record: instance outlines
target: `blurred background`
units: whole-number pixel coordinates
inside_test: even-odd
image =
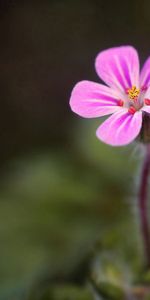
[[[101,272],[102,266],[97,270],[97,266],[106,260],[125,261],[118,266],[125,264],[126,274],[130,273],[128,266],[132,260],[132,270],[140,264],[134,252],[141,251],[138,240],[136,219],[132,218],[136,212],[136,200],[134,172],[138,173],[140,150],[137,145],[120,148],[113,148],[98,141],[94,132],[102,120],[92,120],[82,119],[72,113],[68,104],[71,91],[75,83],[83,79],[101,82],[94,69],[94,61],[97,54],[102,50],[113,46],[130,44],[136,47],[140,53],[141,63],[150,55],[150,2],[146,0],[119,1],[87,0],[25,0],[0,0],[0,138],[0,299],[22,300],[59,299],[71,300],[86,299],[94,299],[90,290],[86,288],[87,273],[92,272]],[[95,257],[100,262],[94,265]],[[127,279],[133,277],[126,275]]]

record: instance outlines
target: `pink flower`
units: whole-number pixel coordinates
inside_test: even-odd
[[[150,113],[150,58],[147,59],[140,73],[139,72],[139,60],[137,51],[132,46],[122,46],[120,47],[112,48],[99,53],[96,59],[95,65],[96,71],[99,76],[108,86],[107,86],[89,81],[82,81],[76,84],[72,92],[70,102],[71,109],[80,116],[87,118],[93,118],[113,114],[97,129],[96,136],[102,141],[113,146],[119,146],[126,145],[133,141],[139,134],[142,126],[142,118],[145,113]]]

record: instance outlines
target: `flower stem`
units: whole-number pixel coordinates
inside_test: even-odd
[[[143,164],[141,175],[141,179],[139,191],[139,211],[140,215],[141,229],[144,246],[146,265],[149,269],[150,267],[150,243],[149,226],[148,222],[147,205],[148,184],[148,179],[150,168],[150,144],[147,144],[145,147],[145,158]]]

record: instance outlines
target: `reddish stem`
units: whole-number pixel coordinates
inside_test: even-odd
[[[150,269],[150,242],[149,227],[148,220],[147,207],[147,203],[148,183],[148,179],[150,168],[150,144],[147,144],[145,148],[146,148],[145,158],[143,164],[141,175],[141,179],[139,193],[139,209],[141,226],[141,230],[143,239],[145,255],[146,264]]]

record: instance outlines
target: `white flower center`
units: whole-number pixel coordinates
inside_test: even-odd
[[[131,114],[135,114],[134,113],[142,108],[144,104],[146,105],[150,105],[150,99],[146,99],[145,96],[146,89],[141,88],[139,89],[135,86],[130,87],[132,88],[127,88],[126,91],[126,95],[123,96],[124,100],[119,100],[118,105],[121,106],[128,108],[128,112],[130,112]]]

